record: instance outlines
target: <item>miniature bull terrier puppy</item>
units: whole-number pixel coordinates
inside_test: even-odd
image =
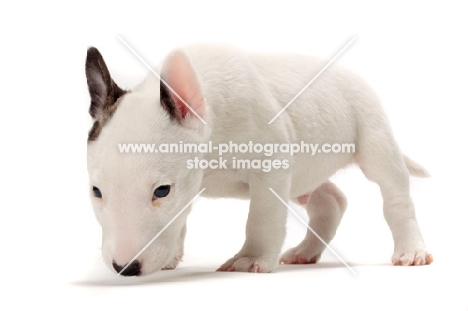
[[[86,61],[86,75],[91,101],[89,111],[94,123],[88,135],[88,165],[91,201],[98,221],[102,227],[102,255],[107,266],[125,276],[146,275],[162,269],[174,269],[183,256],[187,217],[190,207],[174,218],[204,187],[203,196],[241,198],[250,199],[250,210],[247,222],[245,243],[238,253],[220,266],[219,271],[271,272],[279,262],[287,264],[316,263],[325,247],[310,231],[301,243],[280,256],[286,230],[287,209],[271,190],[286,201],[290,200],[305,207],[310,218],[308,223],[327,244],[332,240],[348,203],[343,193],[329,179],[336,171],[355,163],[369,180],[378,184],[382,194],[384,215],[392,233],[394,242],[393,265],[424,265],[432,262],[432,257],[427,251],[417,222],[409,188],[409,174],[423,177],[428,175],[422,167],[402,154],[394,138],[388,121],[376,95],[360,77],[338,66],[331,66],[282,113],[272,122],[277,113],[324,67],[325,61],[307,56],[283,54],[250,54],[229,46],[210,44],[197,44],[172,51],[155,71],[162,79],[150,72],[144,81],[132,90],[124,90],[115,83],[99,51],[95,48],[89,48]],[[278,153],[268,156],[261,154],[242,154],[245,159],[273,159],[288,162],[288,166],[266,172],[258,169],[235,169],[230,165],[225,169],[187,169],[187,162],[195,157],[208,160],[217,159],[216,153],[121,153],[117,147],[120,143],[177,143],[181,141],[194,144],[235,142],[276,143],[313,142],[318,144],[335,143],[351,143],[355,145],[355,153],[319,153],[315,155]],[[158,238],[133,261],[134,256],[159,232]],[[239,153],[232,152],[225,155],[230,164]],[[160,232],[172,220],[170,226]]]

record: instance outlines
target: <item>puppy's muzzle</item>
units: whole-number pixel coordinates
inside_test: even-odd
[[[123,271],[123,269],[126,265],[126,264],[122,266],[118,265],[114,260],[112,264],[116,272],[123,276],[137,276],[141,274],[141,264],[139,261],[135,260],[125,269]]]

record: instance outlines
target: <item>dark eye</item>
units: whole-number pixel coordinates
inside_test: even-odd
[[[92,191],[93,189],[94,196],[98,198],[102,198],[102,194],[100,190],[97,187],[93,186]]]
[[[153,194],[153,200],[157,200],[156,199],[165,197],[169,194],[171,186],[169,185],[162,185],[155,189],[154,193]]]

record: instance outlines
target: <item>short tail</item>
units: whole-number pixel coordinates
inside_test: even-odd
[[[410,175],[418,177],[425,178],[430,177],[430,175],[428,171],[422,166],[408,157],[409,156],[404,155],[404,161],[407,168],[410,174]]]

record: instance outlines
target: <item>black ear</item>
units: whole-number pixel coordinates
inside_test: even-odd
[[[89,111],[90,114],[95,121],[102,118],[102,114],[110,110],[117,100],[120,97],[125,93],[112,79],[102,56],[96,48],[90,47],[87,52],[86,65],[85,67],[88,87],[91,99]]]

